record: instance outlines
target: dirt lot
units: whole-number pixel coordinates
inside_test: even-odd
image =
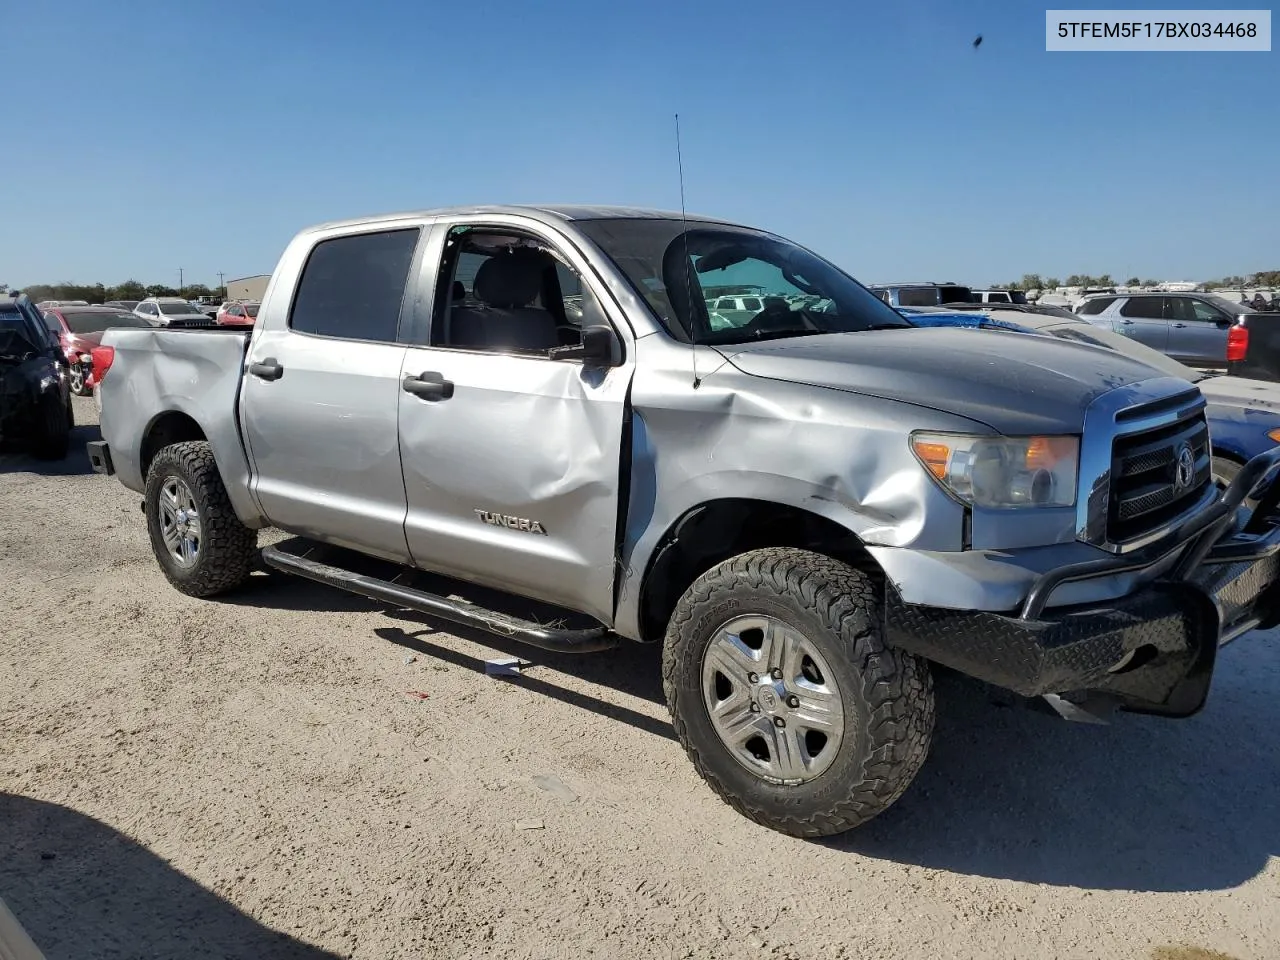
[[[856,834],[820,845],[781,837],[738,818],[699,782],[672,736],[660,695],[655,651],[635,647],[591,658],[558,658],[477,635],[460,636],[340,593],[266,573],[224,602],[192,601],[169,589],[151,558],[136,495],[90,472],[81,445],[97,427],[78,427],[73,457],[51,468],[8,454],[0,462],[0,760],[0,895],[49,957],[606,957],[1130,958],[1227,956],[1244,960],[1280,957],[1280,650],[1273,635],[1252,635],[1225,649],[1209,709],[1190,722],[1124,717],[1108,728],[1073,725],[1021,709],[997,708],[964,682],[943,680],[935,750],[919,781],[890,813]],[[483,676],[482,660],[498,651],[523,654],[536,665],[512,682]],[[80,423],[94,421],[92,404],[76,402]]]

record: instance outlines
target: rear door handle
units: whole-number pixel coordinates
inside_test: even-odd
[[[263,361],[252,363],[249,367],[249,373],[263,380],[272,381],[280,379],[283,375],[284,369],[282,365],[278,363],[274,357],[267,357]]]
[[[433,371],[427,371],[416,377],[406,376],[402,382],[403,390],[428,401],[438,401],[450,399],[454,394],[454,383],[444,378],[441,373]]]
[[[1120,322],[1124,325],[1132,325],[1135,321],[1128,319],[1122,319]]]
[[[1171,325],[1175,328],[1184,328],[1188,325],[1182,322],[1177,322]]]

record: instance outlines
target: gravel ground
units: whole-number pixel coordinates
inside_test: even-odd
[[[1280,956],[1279,653],[1274,635],[1252,634],[1224,650],[1209,708],[1189,722],[1125,716],[1110,727],[1077,726],[1019,708],[996,708],[968,684],[943,678],[934,753],[916,784],[890,812],[859,832],[822,844],[782,838],[737,817],[699,782],[673,738],[661,700],[656,651],[637,647],[588,658],[555,657],[480,635],[445,633],[420,619],[303,582],[260,572],[242,592],[217,602],[188,599],[169,588],[151,557],[135,494],[90,472],[81,446],[98,430],[80,426],[71,458],[52,467],[9,454],[0,464],[0,774],[0,895],[48,957],[363,957],[1176,958],[1270,959]],[[521,679],[484,677],[482,661],[503,651],[535,662]],[[94,422],[92,403],[76,401],[79,422]]]

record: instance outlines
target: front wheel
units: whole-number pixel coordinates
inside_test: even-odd
[[[233,589],[249,576],[256,554],[256,532],[244,525],[234,513],[207,441],[178,443],[161,449],[149,467],[144,504],[152,549],[168,581],[181,592],[196,597],[208,597]]]
[[[1242,469],[1242,465],[1231,459],[1215,455],[1211,458],[1213,478],[1225,488],[1231,484]],[[1252,509],[1257,507],[1259,501],[1255,498],[1245,498],[1244,505]]]
[[[928,664],[885,644],[880,590],[865,574],[829,557],[797,549],[771,548],[747,553],[723,562],[697,579],[675,607],[664,642],[664,689],[678,738],[700,774],[720,797],[748,818],[786,834],[809,837],[837,834],[861,825],[889,807],[907,788],[926,759],[934,722],[934,696]]]

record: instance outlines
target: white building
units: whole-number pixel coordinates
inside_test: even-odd
[[[261,301],[264,295],[271,275],[257,275],[248,277],[230,280],[226,281],[227,299],[232,300]]]

